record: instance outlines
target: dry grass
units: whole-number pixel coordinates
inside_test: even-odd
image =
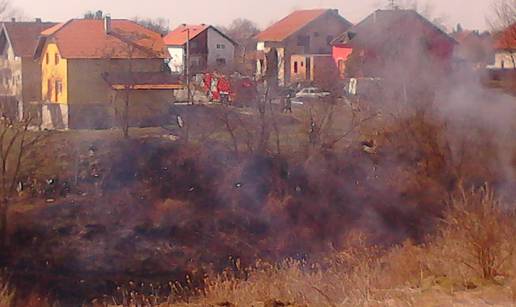
[[[437,234],[427,244],[417,246],[409,242],[385,252],[367,245],[367,240],[359,235],[351,235],[347,249],[316,265],[290,259],[276,265],[258,263],[251,271],[248,279],[235,278],[233,274],[226,273],[208,280],[202,296],[194,303],[172,305],[177,306],[251,306],[426,306],[434,306],[458,304],[463,306],[510,305],[514,295],[514,269],[513,249],[516,244],[511,234],[516,230],[513,220],[513,212],[497,200],[488,187],[473,191],[460,191],[452,200]]]
[[[9,289],[8,284],[0,280],[0,307],[10,307],[12,304],[14,297],[14,292]]]

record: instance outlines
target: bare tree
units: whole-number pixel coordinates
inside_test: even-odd
[[[516,53],[512,46],[516,40],[516,0],[498,0],[493,3],[493,11],[492,16],[487,19],[492,29],[497,35],[496,39],[499,41],[500,45],[506,47],[508,56],[511,60],[514,68],[516,65]]]
[[[155,32],[159,33],[163,35],[167,34],[169,31],[169,22],[167,19],[163,18],[158,18],[154,19],[150,18],[145,18],[136,17],[132,18],[132,20],[137,23]]]
[[[232,39],[238,44],[236,48],[236,55],[237,63],[241,65],[240,70],[246,73],[252,73],[249,68],[253,69],[255,65],[250,65],[254,62],[250,59],[249,60],[250,51],[255,50],[256,46],[256,41],[254,37],[261,31],[256,24],[252,20],[241,18],[233,20],[227,27],[219,27],[224,33]]]
[[[84,19],[91,19],[100,20],[104,18],[105,16],[105,15],[102,10],[99,10],[95,11],[88,11],[83,15]]]
[[[46,134],[29,132],[29,128],[31,123],[30,117],[20,122],[14,122],[3,117],[0,120],[0,237],[0,248],[5,247],[8,241],[8,213],[12,198],[16,192],[22,190],[23,186],[20,180],[20,172],[24,162],[31,148],[41,140]]]

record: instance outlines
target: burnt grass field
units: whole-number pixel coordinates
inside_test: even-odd
[[[120,138],[119,131],[97,132],[54,132],[34,149],[24,171],[24,186],[9,213],[9,249],[2,253],[2,262],[20,298],[32,292],[60,301],[65,306],[76,306],[103,295],[116,295],[118,286],[141,282],[164,285],[159,289],[166,294],[168,281],[177,281],[202,288],[204,277],[226,270],[239,271],[237,265],[251,265],[259,259],[274,262],[289,258],[310,262],[345,247],[345,238],[352,231],[366,232],[369,244],[386,248],[409,239],[422,244],[442,214],[450,195],[459,185],[478,186],[488,183],[505,197],[514,196],[508,187],[513,182],[506,169],[516,169],[514,143],[506,143],[504,148],[491,145],[490,132],[480,128],[476,131],[478,138],[463,138],[460,130],[443,124],[443,119],[431,115],[410,114],[391,122],[380,116],[355,127],[338,146],[332,141],[348,128],[350,113],[337,113],[338,108],[310,108],[309,114],[321,123],[317,140],[305,133],[310,127],[306,106],[290,115],[280,115],[280,132],[269,124],[267,146],[255,145],[260,136],[248,134],[250,130],[260,132],[253,115],[237,115],[200,107],[195,113],[182,115],[188,120],[200,119],[203,128],[194,126],[186,132],[179,129],[135,129],[130,139]],[[328,112],[332,112],[331,125],[327,123]],[[203,133],[208,125],[211,131],[209,137]],[[179,138],[165,137],[171,133]],[[509,155],[497,155],[500,150]]]

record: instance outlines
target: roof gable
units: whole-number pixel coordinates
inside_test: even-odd
[[[132,21],[121,19],[115,19],[111,20],[111,31],[109,34],[105,32],[104,25],[104,20],[73,19],[65,23],[57,25],[43,32],[43,44],[50,41],[54,42],[58,45],[62,58],[118,58],[123,59],[132,58],[136,59],[167,58],[169,57],[160,34],[150,30]],[[35,56],[40,56],[37,52]]]
[[[423,38],[440,39],[447,41],[452,44],[458,43],[453,38],[422,16],[413,10],[405,10],[397,9],[395,10],[378,10],[373,13],[356,25],[352,27],[345,33],[335,39],[332,43],[333,45],[346,44],[352,46],[379,46],[387,44],[390,42],[395,42],[399,43],[407,40],[411,40]]]
[[[4,22],[2,28],[7,38],[13,49],[15,56],[22,57],[32,57],[38,43],[38,39],[42,31],[46,29],[55,25],[55,23],[39,22]]]
[[[286,17],[282,19],[260,33],[255,38],[259,41],[268,41],[281,42],[302,29],[310,23],[331,12],[336,12],[336,10],[328,9],[316,9],[312,10],[301,10],[295,11]],[[351,23],[346,20],[337,13],[335,14],[351,27]]]
[[[175,46],[181,46],[186,44],[189,34],[190,41],[196,37],[200,34],[207,30],[210,26],[204,24],[198,25],[188,25],[184,24],[179,26],[175,29],[168,33],[163,39],[166,45],[170,46],[174,45]]]

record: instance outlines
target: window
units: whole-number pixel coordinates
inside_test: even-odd
[[[220,58],[216,60],[217,65],[222,66],[224,66],[226,64],[226,60],[224,58]]]
[[[49,63],[49,55],[47,52],[45,56],[45,61],[48,66]]]
[[[55,65],[58,65],[59,63],[60,57],[58,53],[56,53],[54,57],[54,61]]]
[[[298,63],[296,60],[294,63],[294,73],[297,74],[298,72]]]
[[[62,92],[62,82],[59,80],[55,80],[54,85],[54,102],[58,102],[59,98],[59,94],[63,93]]]
[[[304,67],[304,62],[302,60],[300,63],[301,68],[302,67]]]
[[[216,47],[218,49],[225,49],[225,44],[217,44]]]
[[[199,45],[197,41],[190,41],[189,46],[191,49],[195,49],[198,48]]]

